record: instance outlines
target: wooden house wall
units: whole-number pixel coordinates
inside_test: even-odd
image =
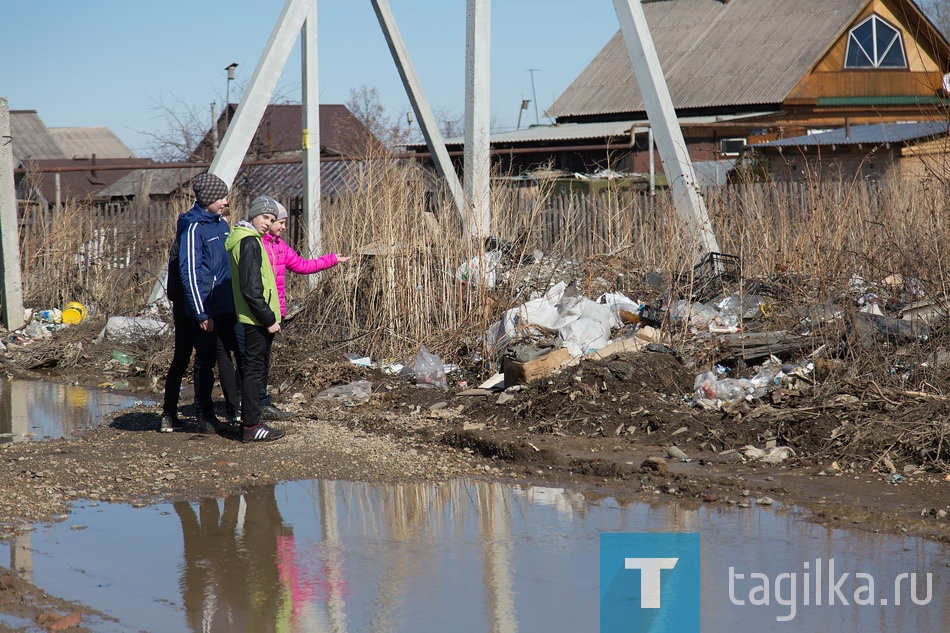
[[[945,137],[902,148],[900,163],[901,167],[900,175],[905,178],[920,180],[928,180],[935,179],[942,182],[946,180],[946,174],[950,173],[950,138]]]
[[[789,95],[786,101],[790,103],[816,102],[819,97],[933,96],[941,84],[947,53],[943,44],[936,41],[937,37],[929,25],[903,9],[905,3],[886,0],[874,0],[855,20],[810,72],[798,84]],[[908,70],[843,70],[849,30],[872,14],[876,13],[901,31],[908,63]]]

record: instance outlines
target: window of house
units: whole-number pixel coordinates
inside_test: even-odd
[[[746,145],[747,138],[727,138],[720,140],[720,153],[724,156],[738,156],[745,145]]]
[[[901,34],[899,30],[877,15],[872,15],[850,30],[849,34],[844,67],[856,69],[877,68],[906,68],[907,64]]]

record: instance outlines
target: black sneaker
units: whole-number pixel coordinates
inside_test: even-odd
[[[196,432],[202,434],[217,434],[222,428],[221,423],[215,419],[211,419],[204,417],[199,417],[197,421]]]
[[[172,432],[176,430],[180,430],[185,428],[185,424],[175,415],[166,415],[162,417],[159,431],[163,433]]]
[[[271,404],[260,404],[262,420],[284,420],[292,418],[292,414],[283,411]]]
[[[285,431],[269,427],[262,423],[252,426],[244,426],[243,431],[242,440],[244,443],[273,441],[281,438],[285,435]]]

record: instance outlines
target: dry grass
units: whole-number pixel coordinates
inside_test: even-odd
[[[485,245],[460,237],[457,213],[435,179],[410,162],[383,159],[366,163],[355,192],[322,204],[324,250],[358,256],[343,266],[321,274],[316,290],[309,293],[305,279],[290,276],[289,298],[306,301],[308,308],[300,322],[314,334],[314,340],[381,358],[411,355],[422,344],[449,358],[480,347],[479,336],[508,308],[527,300],[528,286],[503,283],[490,290],[473,279],[458,280],[457,267],[484,254]],[[844,300],[854,275],[877,283],[895,274],[942,303],[947,294],[950,235],[946,187],[936,180],[926,183],[894,180],[876,184],[861,182],[815,182],[796,188],[775,184],[752,184],[707,194],[706,200],[723,251],[741,256],[745,278],[782,279],[790,303],[803,305]],[[573,261],[579,285],[590,297],[609,288],[634,294],[641,289],[643,271],[665,272],[667,298],[692,294],[695,244],[667,200],[613,188],[592,198],[558,196],[542,187],[516,189],[498,186],[492,196],[492,235],[506,241],[505,267],[516,267],[540,250],[550,268]],[[176,215],[188,206],[185,200],[169,210],[164,233],[131,238],[119,219],[107,219],[84,205],[69,204],[23,242],[24,286],[28,304],[48,308],[76,299],[107,314],[128,313],[143,305],[163,262]],[[899,296],[915,288],[876,288]],[[543,290],[549,279],[538,279],[532,288]]]
[[[34,215],[21,231],[21,259],[23,271],[24,305],[38,308],[61,307],[70,301],[79,301],[94,311],[107,315],[132,313],[140,309],[154,286],[166,257],[169,243],[174,233],[176,218],[186,203],[178,202],[169,207],[167,217],[157,224],[165,228],[157,230],[140,227],[121,216],[110,215],[90,205],[67,200],[59,211],[44,211],[34,206],[31,211]]]

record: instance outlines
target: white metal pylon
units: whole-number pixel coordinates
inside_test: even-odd
[[[666,176],[673,192],[675,207],[679,216],[686,221],[704,252],[719,252],[719,246],[710,223],[706,206],[697,188],[695,174],[675,111],[646,20],[640,0],[614,0],[614,5],[644,103]]]
[[[465,133],[464,160],[464,184],[467,204],[470,210],[469,237],[484,238],[490,234],[490,110],[489,101],[490,79],[490,0],[467,0],[466,37]]]
[[[318,74],[317,9],[317,4],[314,0],[305,19],[302,35],[302,111],[303,191],[303,209],[307,232],[309,258],[319,257],[322,253],[322,225],[321,202],[320,128]],[[319,280],[317,275],[307,275],[308,285],[311,289],[315,288]]]
[[[251,79],[210,167],[210,171],[231,185],[243,161],[252,140],[303,25],[316,0],[287,0]]]
[[[490,0],[467,0],[465,151],[465,191],[460,193],[457,177],[447,156],[444,143],[411,65],[386,0],[372,0],[392,54],[439,171],[446,180],[460,210],[465,234],[484,237],[490,229],[490,142],[488,94],[490,82]],[[686,221],[706,252],[717,252],[719,247],[711,226],[706,208],[697,188],[695,175],[641,5],[639,0],[613,0],[617,15],[668,180],[673,191],[677,213]],[[239,169],[299,32],[306,21],[313,24],[305,30],[304,63],[305,111],[316,90],[316,0],[287,0],[246,91],[209,170],[231,185]],[[305,205],[311,252],[315,254],[320,245],[319,199]],[[319,118],[312,108],[305,115],[303,145],[318,152]],[[315,168],[307,167],[306,195],[319,194],[319,162]],[[313,209],[316,213],[316,222],[310,215]]]
[[[443,137],[423,91],[387,0],[371,0],[380,25],[418,121],[437,172],[444,180],[457,209],[464,230],[468,226],[469,218],[467,213],[462,187],[447,151]]]
[[[2,240],[0,240],[0,249],[2,257],[2,321],[4,327],[9,330],[19,329],[25,324],[22,294],[22,286],[17,209],[17,201],[15,189],[13,146],[11,131],[9,105],[7,97],[0,97],[0,227],[2,227]]]

